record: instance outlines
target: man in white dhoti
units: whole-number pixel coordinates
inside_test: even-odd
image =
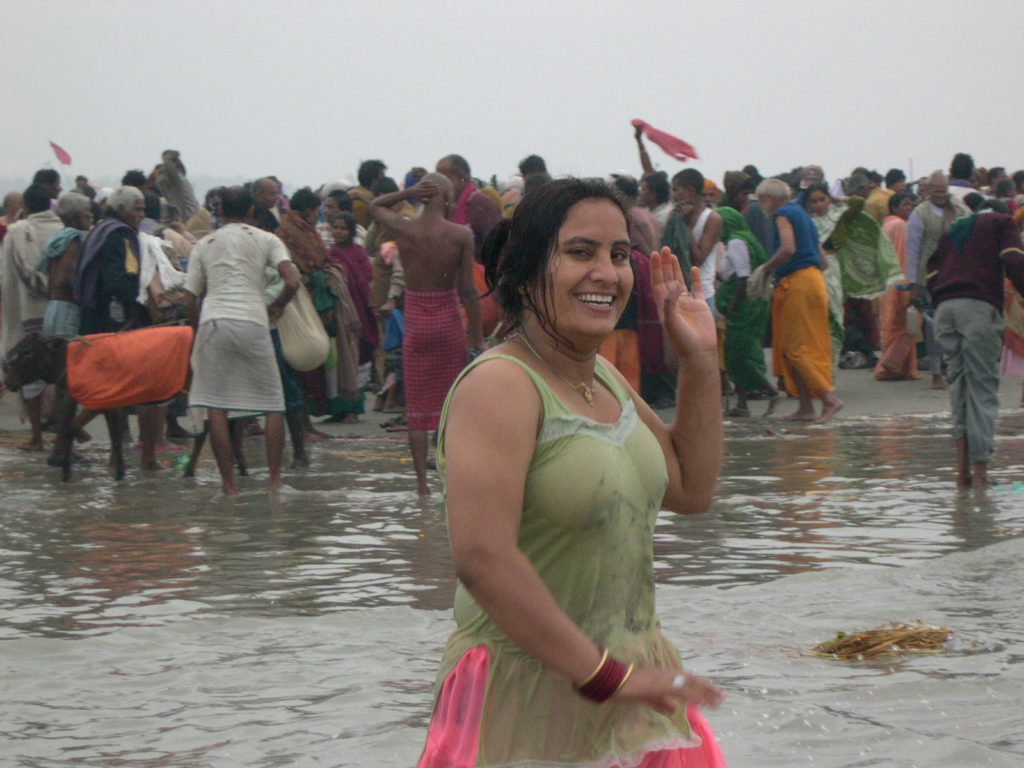
[[[193,371],[189,405],[208,408],[211,441],[225,494],[236,495],[227,417],[229,411],[267,414],[266,439],[269,474],[268,491],[280,488],[284,435],[284,396],[270,335],[268,316],[278,318],[299,287],[299,274],[280,238],[244,223],[252,214],[253,201],[249,192],[241,187],[230,187],[222,195],[223,226],[200,240],[191,253],[185,284],[185,305],[190,324],[197,329],[191,360]],[[265,267],[275,268],[284,280],[284,288],[274,303],[264,304]],[[201,315],[196,301],[203,298]]]

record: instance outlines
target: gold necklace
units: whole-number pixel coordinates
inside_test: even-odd
[[[574,385],[557,371],[549,362],[544,359],[534,347],[526,335],[524,331],[521,330],[515,334],[515,338],[521,339],[531,352],[554,373],[561,380],[574,390],[580,393],[589,407],[593,407],[593,402],[596,392],[596,388],[588,385],[582,381]]]

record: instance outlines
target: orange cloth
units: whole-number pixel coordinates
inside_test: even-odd
[[[67,347],[67,380],[70,394],[83,407],[92,410],[102,410],[167,400],[182,391],[186,384],[193,333],[188,325],[146,328],[129,332],[89,335],[69,343]]]
[[[786,389],[790,394],[799,394],[792,374],[794,369],[798,372],[812,397],[818,398],[823,393],[833,391],[831,347],[828,319],[828,302],[824,277],[821,270],[816,267],[807,267],[780,279],[774,291],[772,305],[773,366],[775,375],[784,377]]]
[[[599,347],[599,354],[608,360],[623,376],[634,390],[639,392],[641,384],[641,372],[639,338],[636,330],[626,329],[620,329],[612,332]]]
[[[882,354],[874,370],[874,379],[880,381],[905,380],[917,380],[921,378],[917,366],[916,340],[906,327],[906,313],[910,303],[910,291],[898,291],[897,286],[891,285],[880,300],[881,346]],[[906,278],[907,223],[898,216],[890,215],[885,220],[882,228],[893,244]]]

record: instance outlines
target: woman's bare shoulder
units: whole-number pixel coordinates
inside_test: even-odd
[[[452,415],[457,411],[490,421],[516,420],[516,417],[524,417],[534,423],[541,406],[541,398],[528,372],[529,364],[499,347],[485,353],[470,371],[465,374],[453,392],[449,410]]]

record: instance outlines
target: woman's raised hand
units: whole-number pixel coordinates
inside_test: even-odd
[[[701,283],[699,269],[695,267],[691,270],[692,292],[687,290],[678,258],[667,246],[651,254],[651,283],[653,298],[662,324],[670,341],[680,358],[708,352],[717,354],[717,338],[714,319],[705,299]]]

